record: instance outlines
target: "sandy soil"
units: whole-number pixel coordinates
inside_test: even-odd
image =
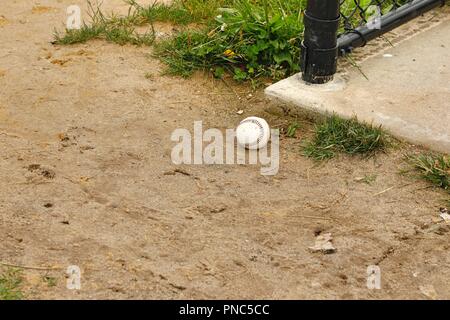
[[[250,88],[227,85],[202,74],[186,80],[158,75],[164,66],[148,56],[150,48],[122,47],[100,41],[65,47],[51,46],[53,28],[63,26],[67,6],[75,2],[66,0],[4,1],[0,9],[0,263],[53,270],[25,269],[23,290],[28,299],[261,298],[285,299],[324,298],[417,299],[450,298],[449,226],[440,221],[438,210],[446,194],[399,173],[404,166],[402,154],[418,150],[408,144],[371,159],[340,157],[319,166],[301,155],[300,145],[313,126],[309,117],[299,115],[301,126],[297,139],[282,138],[280,173],[273,177],[261,177],[258,166],[181,166],[184,173],[176,173],[169,155],[173,146],[169,136],[176,127],[192,129],[194,120],[202,120],[207,127],[232,128],[245,116],[262,115],[275,127],[285,126],[296,117],[288,107],[269,103],[260,90],[249,96]],[[312,253],[309,249],[320,232],[332,232],[337,251],[332,254]],[[66,289],[65,269],[70,265],[79,265],[82,271],[82,291]],[[382,286],[381,290],[368,290],[366,268],[375,264],[381,267]],[[365,174],[377,174],[377,180],[371,185],[359,181]],[[106,1],[108,7],[123,10],[120,1]],[[56,278],[56,286],[51,286],[43,279],[47,276]],[[155,75],[150,80],[145,77],[147,71]],[[243,116],[235,112],[244,109]]]

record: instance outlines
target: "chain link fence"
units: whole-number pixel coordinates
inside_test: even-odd
[[[375,28],[378,20],[382,16],[397,9],[406,4],[415,1],[413,0],[344,0],[340,0],[341,23],[339,31],[340,35],[350,32],[352,32],[359,27],[372,23]]]

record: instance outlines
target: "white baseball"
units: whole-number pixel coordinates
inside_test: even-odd
[[[240,123],[236,130],[236,135],[238,144],[245,148],[255,150],[255,149],[264,148],[267,144],[270,138],[270,128],[268,124],[264,119],[257,117],[248,117],[240,122]]]

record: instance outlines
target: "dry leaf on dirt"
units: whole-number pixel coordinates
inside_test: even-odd
[[[331,254],[336,252],[336,248],[333,245],[331,241],[332,241],[332,237],[331,233],[325,233],[327,234],[322,234],[316,237],[315,244],[313,247],[309,247],[309,249],[313,252],[321,252],[325,254]]]
[[[445,222],[450,223],[450,214],[448,213],[448,209],[446,208],[441,208],[440,211],[440,216]]]
[[[2,26],[8,24],[8,21],[5,16],[1,15],[0,16],[0,26]]]
[[[433,300],[436,300],[437,298],[437,293],[433,285],[422,285],[424,286],[419,286],[419,288],[422,294],[423,294],[429,298]]]
[[[32,14],[39,14],[46,13],[57,9],[54,8],[45,6],[41,6],[37,5],[39,6],[34,6],[32,9]]]

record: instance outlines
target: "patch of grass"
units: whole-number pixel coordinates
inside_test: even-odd
[[[55,30],[53,44],[68,45],[78,43],[83,43],[93,39],[101,39],[121,45],[129,44],[138,45],[151,45],[155,39],[155,32],[151,24],[151,31],[141,34],[135,31],[135,26],[144,24],[145,20],[138,14],[140,13],[131,6],[127,16],[121,17],[113,14],[107,17],[101,10],[99,6],[94,4],[88,0],[88,14],[91,21],[88,25],[85,21],[80,29],[67,29],[62,33]]]
[[[375,182],[377,178],[377,174],[366,174],[365,176],[360,178],[356,178],[355,181],[360,182],[366,183],[366,184],[370,185]]]
[[[187,9],[182,6],[174,5],[174,3],[171,4],[157,3],[147,7],[143,7],[133,2],[132,5],[137,10],[137,14],[143,19],[149,23],[155,21],[166,22],[170,22],[175,24],[186,25],[192,23],[196,21],[196,19]]]
[[[312,140],[307,143],[304,147],[304,154],[316,160],[323,160],[335,157],[336,153],[340,152],[352,155],[360,154],[363,155],[371,155],[378,151],[384,151],[390,143],[388,135],[379,127],[375,127],[365,123],[359,123],[356,117],[349,119],[343,119],[335,115],[326,118],[323,123],[315,127],[315,135]]]
[[[168,67],[165,71],[165,74],[175,75],[179,75],[183,77],[189,77],[196,69],[209,69],[215,66],[220,66],[220,62],[221,56],[217,57],[214,51],[205,46],[200,45],[208,39],[208,36],[201,32],[190,31],[186,31],[179,34],[175,37],[167,41],[164,41],[156,45],[154,56],[162,60]],[[203,56],[208,56],[208,59],[203,59],[196,51],[202,50],[204,48]]]
[[[299,128],[300,128],[300,124],[296,121],[292,123],[288,126],[286,133],[286,136],[292,138],[296,136],[296,133]]]
[[[419,174],[419,177],[429,182],[433,185],[444,189],[450,191],[450,158],[447,156],[437,154],[429,153],[430,154],[408,155],[406,157],[407,160]]]
[[[20,289],[20,286],[22,282],[22,278],[21,271],[17,269],[10,268],[3,272],[0,276],[0,300],[19,300],[23,298],[23,295]]]
[[[156,21],[163,22],[169,22],[180,25],[187,25],[193,23],[207,23],[209,19],[213,18],[216,14],[219,7],[230,5],[234,0],[175,0],[168,4],[166,3],[155,2],[152,4],[144,7],[140,5],[134,0],[125,0],[135,11],[136,16],[140,18],[141,23],[151,23]]]
[[[44,276],[43,279],[44,282],[46,282],[48,287],[55,287],[57,284],[57,279],[54,277],[48,276]]]
[[[155,77],[156,76],[152,73],[149,72],[145,73],[145,78],[149,80],[153,80]]]
[[[128,14],[124,16],[120,16],[115,14],[105,15],[101,9],[100,4],[87,0],[89,21],[88,23],[84,21],[80,29],[67,29],[63,32],[54,31],[54,44],[68,45],[78,43],[83,43],[93,39],[102,39],[122,45],[126,44],[141,45],[151,45],[155,39],[155,35],[153,25],[154,22],[168,22],[181,25],[187,25],[193,23],[205,23],[214,16],[218,7],[232,2],[232,0],[176,0],[168,4],[156,2],[147,6],[142,6],[134,0],[123,0],[129,5]],[[136,26],[144,26],[150,24],[151,32],[140,34],[134,30]]]
[[[305,0],[287,0],[282,2],[278,0],[234,0],[231,6],[219,9],[218,14],[207,27],[200,30],[182,32],[171,39],[164,41],[157,46],[155,55],[164,61],[168,67],[168,73],[186,77],[196,70],[207,70],[221,76],[228,72],[237,81],[253,79],[263,76],[279,79],[299,71],[299,64],[301,36],[303,31],[302,10],[305,5]]]
[[[62,34],[57,31],[55,31],[54,35],[54,39],[53,44],[66,45],[78,43],[83,43],[88,41],[92,39],[99,38],[105,31],[104,26],[100,25],[95,25],[89,26],[85,24],[79,29],[74,29],[66,30],[64,34]]]

